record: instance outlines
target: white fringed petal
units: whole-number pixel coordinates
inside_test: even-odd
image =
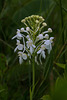
[[[40,54],[42,50],[41,49],[36,53],[39,54]]]
[[[32,44],[32,47],[35,48],[36,48],[36,46]]]
[[[52,42],[53,44],[53,41],[54,37],[50,37],[51,44]]]
[[[29,41],[30,38],[28,34],[26,37]]]
[[[28,59],[27,58],[27,55],[24,53],[20,51],[18,52],[19,60],[20,65],[23,61],[24,60]]]
[[[19,62],[21,65],[23,61],[22,57],[19,57]]]
[[[22,56],[25,61],[27,59],[27,55],[24,53],[23,52]]]
[[[18,36],[16,34],[14,37],[11,38],[14,39]]]
[[[32,55],[33,51],[34,51],[32,46],[30,46],[30,52]]]
[[[43,58],[45,59],[46,55],[45,56],[45,51],[42,51],[41,53]]]
[[[23,45],[21,44],[20,43],[17,47],[18,50],[23,50]]]
[[[37,64],[38,66],[39,64],[37,60],[37,56],[39,55],[35,56],[35,61]]]
[[[11,39],[15,39],[15,38],[19,39],[19,40],[23,37],[21,33],[17,33],[17,35],[16,35]]]
[[[43,44],[45,44],[45,48],[48,50],[48,54],[50,54],[50,52],[52,49],[51,41],[49,40],[45,40],[47,41]]]
[[[15,53],[17,50],[17,46],[14,50]]]

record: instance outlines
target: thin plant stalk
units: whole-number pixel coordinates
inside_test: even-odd
[[[33,54],[32,65],[32,90],[30,87],[30,100],[33,100],[34,93],[35,85],[35,56]]]
[[[33,54],[33,58],[32,67],[32,98],[34,96],[35,83],[35,56]],[[32,99],[32,100],[33,100],[34,99]]]
[[[61,24],[62,30],[64,26],[63,20],[63,16],[62,7],[62,0],[60,0],[60,7],[61,19]],[[63,30],[62,36],[62,45],[64,45],[64,32]],[[65,53],[63,56],[63,63],[65,63]]]
[[[34,56],[33,58],[33,66],[32,70],[33,76],[33,89],[32,89],[34,92],[35,80],[35,65]]]

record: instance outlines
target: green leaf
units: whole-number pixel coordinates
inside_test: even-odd
[[[0,83],[0,100],[8,100],[8,88],[6,84],[2,85]]]
[[[50,100],[50,96],[49,95],[45,95],[40,99],[43,100]]]
[[[1,91],[0,89],[0,93],[4,91],[6,89],[2,89]]]
[[[55,63],[57,66],[62,68],[65,69],[65,65],[67,64]]]
[[[67,80],[63,78],[57,78],[54,90],[52,93],[52,98],[51,96],[52,100],[67,100]]]
[[[67,80],[67,63],[65,67],[65,71],[64,75]]]

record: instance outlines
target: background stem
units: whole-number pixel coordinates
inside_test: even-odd
[[[60,0],[60,7],[61,19],[61,25],[62,31],[64,26],[63,20],[63,16],[62,7],[62,0]],[[64,30],[62,33],[62,45],[64,45]],[[65,53],[63,56],[63,63],[65,63]]]

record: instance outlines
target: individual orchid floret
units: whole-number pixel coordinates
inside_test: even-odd
[[[20,40],[23,36],[21,35],[23,34],[21,34],[19,29],[17,29],[17,35],[16,35],[11,39],[15,39],[16,38]]]
[[[17,33],[20,33],[20,29],[17,29]]]
[[[39,34],[37,37],[38,40],[42,40],[43,38],[43,34]]]
[[[45,50],[45,46],[46,45],[42,44],[40,50],[36,53],[39,54],[43,51]]]
[[[20,31],[23,32],[25,31],[24,28],[21,28]]]
[[[46,40],[44,44],[45,44],[45,48],[48,50],[48,54],[50,54],[50,52],[52,49],[52,45],[50,40]]]
[[[18,39],[16,44],[17,46],[14,50],[15,53],[17,49],[19,50],[23,50],[23,46],[24,47],[22,43],[21,45],[19,40]]]
[[[44,38],[47,39],[49,39],[49,35],[47,34],[45,34]]]
[[[45,46],[46,45],[42,44],[40,50],[36,53],[39,54],[41,53],[42,56],[45,60],[46,55],[45,57],[45,50],[44,52],[45,48]]]
[[[46,49],[44,44],[42,45],[41,46],[41,47],[39,51],[38,50],[37,54],[41,54],[40,55],[39,59],[40,57],[40,62],[42,65],[41,57],[42,55],[42,59],[43,57],[45,60],[46,55],[45,54],[45,49]]]
[[[34,48],[37,46],[34,45],[32,40],[30,39],[26,42],[27,44],[27,48],[30,48],[30,53],[32,54],[34,50]]]
[[[19,59],[19,63],[22,64],[23,60],[26,60],[27,58],[27,57],[26,53],[24,53],[20,51],[18,53]]]
[[[53,41],[54,37],[50,37],[51,44],[52,42],[53,44]]]
[[[30,36],[28,35],[25,37],[29,40],[30,40]]]

